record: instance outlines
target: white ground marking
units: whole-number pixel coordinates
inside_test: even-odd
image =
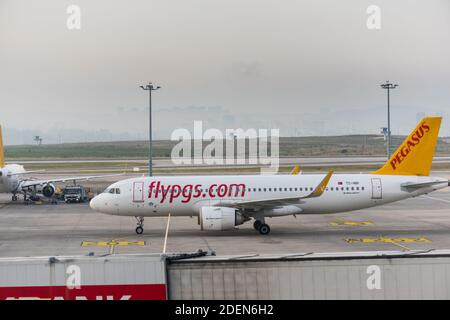
[[[442,199],[429,196],[424,195],[421,197],[424,197],[430,199],[439,201],[447,203],[450,203],[450,200]]]

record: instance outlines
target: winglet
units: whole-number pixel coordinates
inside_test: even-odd
[[[2,133],[2,129],[0,125],[0,168],[2,168],[5,166],[4,153],[3,144]]]
[[[322,195],[326,188],[330,180],[333,173],[333,172],[331,169],[324,178],[314,190],[311,194],[306,197],[309,198],[318,197]]]
[[[297,175],[300,171],[300,166],[298,165],[296,165],[292,170],[290,173],[290,175]]]

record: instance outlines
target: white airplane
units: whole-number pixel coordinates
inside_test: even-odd
[[[90,205],[93,210],[106,214],[124,216],[134,216],[138,222],[136,234],[143,234],[144,217],[173,216],[198,216],[198,221],[202,230],[228,230],[254,218],[254,228],[264,235],[269,234],[270,228],[264,218],[303,214],[320,214],[344,212],[377,206],[425,194],[449,186],[449,179],[429,176],[441,121],[441,117],[425,117],[416,127],[382,168],[369,174],[334,174],[330,171],[326,174],[276,175],[198,176],[145,177],[124,180],[113,184],[91,201]]]
[[[38,193],[50,199],[54,195],[56,188],[54,183],[61,182],[71,181],[75,182],[81,180],[88,180],[112,176],[119,176],[117,175],[87,176],[77,177],[55,178],[56,179],[40,180],[26,177],[30,174],[38,172],[40,171],[26,171],[22,165],[16,164],[5,164],[3,143],[2,136],[2,131],[0,126],[0,193],[12,193],[12,201],[18,201],[18,194],[23,194],[24,198],[24,201],[28,201],[27,195],[30,195],[29,199],[34,201],[39,199]]]

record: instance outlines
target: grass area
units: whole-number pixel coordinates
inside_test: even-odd
[[[42,158],[51,159],[76,159],[97,158],[101,159],[114,158],[125,158],[129,159],[138,158],[146,158],[148,155],[148,145],[146,141],[129,141],[125,142],[109,142],[87,143],[73,143],[63,144],[41,145],[42,146],[33,145],[5,146],[5,157],[8,159],[25,159],[29,158],[36,159]],[[171,141],[154,141],[154,156],[165,158],[170,156],[172,145]]]
[[[5,154],[7,160],[26,159],[146,159],[148,155],[148,145],[146,141],[128,141],[124,142],[73,143],[67,144],[43,145],[39,146],[35,145],[5,146]],[[350,135],[346,136],[314,137],[280,137],[280,157],[334,157],[357,156],[383,156],[385,152],[385,141],[379,135]],[[170,158],[171,151],[176,142],[166,140],[154,141],[154,148],[153,153],[155,158]],[[450,156],[450,139],[439,139],[436,155],[441,156]],[[392,136],[393,151],[404,140],[404,136]],[[204,142],[202,147],[206,147],[208,143]]]

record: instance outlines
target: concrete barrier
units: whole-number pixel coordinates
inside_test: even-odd
[[[118,255],[93,257],[82,256],[70,257],[0,258],[0,300],[10,299],[49,299],[62,300],[66,299],[73,300],[101,300],[166,299],[167,293],[164,256],[158,255],[129,255],[125,256]]]
[[[169,299],[343,299],[450,299],[450,251],[432,251],[430,252],[381,252],[313,254],[281,256],[225,257],[192,259],[171,262],[168,266]]]
[[[86,256],[7,258],[0,258],[0,299],[76,299],[80,300],[147,299],[283,299],[450,299],[450,251],[433,251],[326,253],[322,254],[308,253],[292,255],[208,256],[191,258],[197,254],[179,255],[167,254]]]

